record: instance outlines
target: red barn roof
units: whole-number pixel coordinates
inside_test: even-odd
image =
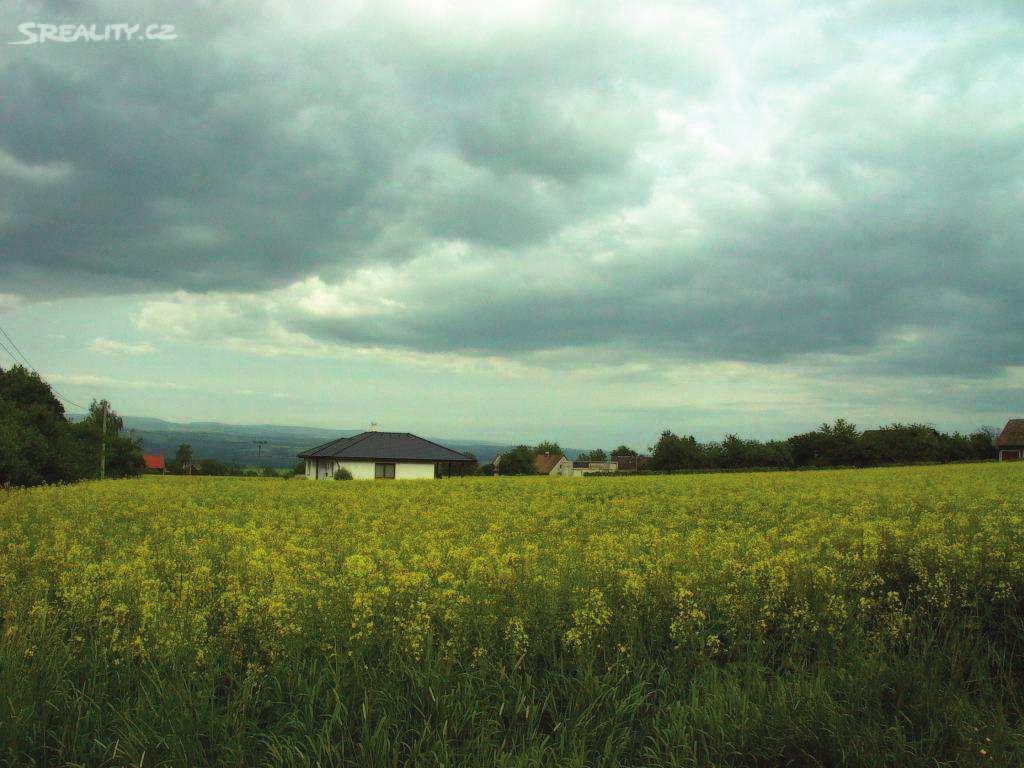
[[[163,455],[144,455],[144,461],[147,469],[156,470],[165,470],[165,459]]]
[[[534,462],[535,472],[538,474],[549,474],[561,460],[564,457],[560,454],[543,453],[536,456]]]
[[[1024,446],[1024,419],[1010,419],[996,440],[997,447],[1020,447]]]

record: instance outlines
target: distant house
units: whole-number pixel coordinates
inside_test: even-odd
[[[574,476],[584,476],[589,474],[611,472],[617,472],[619,468],[617,462],[613,461],[598,461],[578,460],[572,462],[571,473]]]
[[[999,461],[1015,461],[1024,460],[1024,419],[1011,419],[1007,423],[995,441],[999,454]]]
[[[351,473],[353,479],[431,479],[451,473],[451,465],[476,462],[471,457],[409,433],[382,432],[370,431],[351,437],[343,437],[300,453],[298,457],[305,460],[305,476],[309,479],[333,479],[336,470],[344,469]]]
[[[648,456],[627,454],[612,455],[611,460],[618,465],[618,471],[626,472],[631,471],[638,471],[644,469],[648,460]]]
[[[145,471],[148,473],[166,473],[166,465],[164,455],[156,454],[148,454],[143,456],[145,467]]]
[[[534,461],[535,474],[554,476],[570,476],[573,474],[572,469],[572,463],[561,454],[542,453],[537,455]]]

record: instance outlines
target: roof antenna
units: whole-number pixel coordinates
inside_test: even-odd
[[[370,426],[370,431],[373,432],[377,431],[378,423],[375,421],[371,421]]]

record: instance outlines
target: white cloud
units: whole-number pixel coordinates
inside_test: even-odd
[[[147,343],[127,343],[100,337],[95,339],[89,346],[89,350],[98,354],[111,355],[125,355],[136,356],[150,354],[155,351],[154,347]]]
[[[97,390],[98,389],[151,390],[186,391],[197,391],[197,388],[172,382],[111,377],[88,374],[72,374],[44,373],[43,378],[48,382],[59,385],[69,385]]]
[[[37,164],[28,163],[22,161],[0,147],[0,177],[13,181],[44,185],[56,183],[63,181],[71,175],[74,169],[70,163],[59,161]]]

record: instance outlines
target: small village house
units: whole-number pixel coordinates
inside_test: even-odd
[[[999,454],[999,461],[1015,461],[1024,460],[1024,419],[1010,419],[998,436],[995,441]]]
[[[618,471],[618,464],[614,461],[599,461],[577,460],[572,462],[571,469],[572,476],[583,476],[596,473],[613,473]]]
[[[572,476],[572,463],[561,454],[542,453],[537,455],[534,461],[534,466],[536,474],[554,476]]]
[[[476,459],[409,433],[382,432],[370,431],[353,436],[340,438],[300,453],[298,457],[305,460],[305,478],[310,479],[333,479],[336,471],[343,469],[348,471],[354,479],[431,479],[451,474],[451,465],[473,463]]]
[[[143,456],[145,467],[145,471],[148,473],[155,473],[166,474],[166,464],[164,455],[160,454],[147,454]]]

